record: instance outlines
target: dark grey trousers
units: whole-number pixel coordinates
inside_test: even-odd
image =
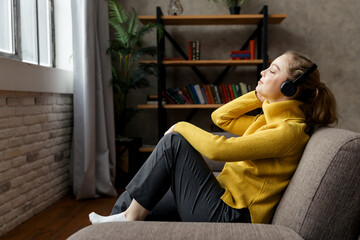
[[[172,133],[164,136],[159,142],[155,149],[144,164],[139,171],[128,185],[125,192],[119,197],[112,211],[113,214],[125,211],[130,204],[133,198],[150,212],[146,220],[201,222],[251,222],[250,214],[247,208],[243,209],[235,209],[230,207],[221,200],[221,197],[225,191],[220,185],[202,157],[179,133]]]

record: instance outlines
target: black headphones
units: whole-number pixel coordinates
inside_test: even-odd
[[[282,83],[281,87],[281,91],[285,96],[289,97],[293,96],[296,92],[298,87],[296,86],[310,74],[315,70],[317,69],[317,65],[315,64],[314,64],[312,66],[303,73],[297,78],[293,81],[290,81],[288,80]]]

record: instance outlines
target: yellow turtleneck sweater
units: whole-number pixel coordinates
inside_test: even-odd
[[[258,100],[254,91],[238,98],[217,109],[212,114],[213,122],[224,130],[242,136],[227,139],[222,136],[214,135],[186,122],[177,123],[174,130],[181,134],[198,152],[215,161],[223,161],[227,163],[217,178],[222,187],[226,190],[221,199],[231,207],[238,209],[245,208],[249,209],[253,223],[270,223],[276,205],[280,199],[296,168],[309,137],[305,132],[306,127],[304,114],[300,108],[302,102],[295,100],[271,103],[266,100],[262,103]],[[254,116],[248,116],[244,114],[259,107],[263,108],[264,115]]]

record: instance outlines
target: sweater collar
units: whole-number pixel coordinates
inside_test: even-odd
[[[283,121],[287,119],[294,119],[305,120],[305,116],[303,112],[300,107],[304,104],[301,101],[295,100],[284,101],[271,103],[271,104],[266,100],[265,99],[262,106],[266,122]]]

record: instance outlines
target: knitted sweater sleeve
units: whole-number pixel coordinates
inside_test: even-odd
[[[175,131],[179,133],[199,152],[208,158],[217,161],[223,161],[227,162],[260,159],[282,156],[291,150],[293,145],[292,142],[296,142],[296,137],[299,136],[293,129],[284,123],[274,124],[263,130],[246,136],[229,138],[227,139],[223,136],[214,135],[186,122],[179,122],[175,127]]]
[[[257,108],[261,107],[262,103],[258,99],[256,96],[255,91],[246,94],[224,105],[213,112],[211,116],[213,121],[216,125],[224,130],[240,136],[243,135],[246,130],[255,120],[255,116],[250,116],[245,114]]]

